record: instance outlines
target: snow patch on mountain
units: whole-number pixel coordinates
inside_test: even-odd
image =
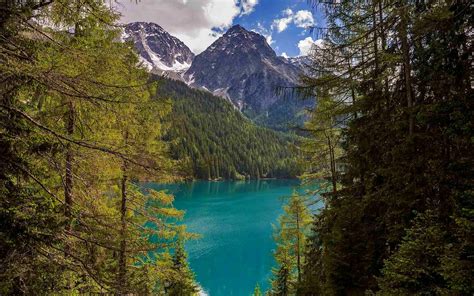
[[[174,72],[178,73],[183,72],[190,68],[194,55],[191,51],[185,44],[175,37],[171,35],[158,25],[153,23],[139,22],[127,24],[121,38],[124,41],[129,41],[133,42],[142,63],[149,71],[170,72]]]

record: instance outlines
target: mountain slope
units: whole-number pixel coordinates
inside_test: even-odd
[[[196,56],[191,66],[184,75],[189,84],[195,87],[204,88],[216,94],[227,97],[236,106],[248,116],[260,123],[274,127],[284,124],[279,121],[279,117],[272,112],[276,109],[286,109],[291,117],[295,117],[305,104],[298,100],[290,91],[285,94],[280,94],[279,89],[287,87],[293,87],[297,85],[301,69],[286,59],[278,56],[268,44],[263,36],[257,33],[249,31],[238,25],[231,28],[203,52]]]
[[[171,151],[176,159],[188,158],[191,172],[195,177],[203,179],[216,179],[220,178],[229,179],[277,177],[277,178],[296,177],[301,171],[296,160],[293,142],[294,138],[272,130],[257,126],[247,119],[228,102],[207,92],[190,88],[182,82],[159,78],[160,83],[158,90],[159,96],[173,98],[173,110],[169,118],[171,122],[171,129],[168,136],[173,143]]]
[[[148,69],[157,72],[181,72],[187,70],[190,66],[195,56],[188,47],[181,41],[177,38],[171,35],[158,25],[154,23],[137,22],[126,25],[122,38],[123,40],[133,42],[136,49],[141,59]]]
[[[244,114],[258,124],[278,130],[287,130],[293,126],[301,124],[305,117],[302,110],[313,103],[300,100],[290,88],[298,84],[299,76],[303,71],[304,58],[294,58],[288,59],[278,56],[268,44],[263,36],[257,33],[249,31],[238,25],[231,28],[203,52],[195,57],[186,45],[154,23],[137,22],[128,24],[124,32],[123,39],[133,42],[142,62],[154,73],[185,81],[192,87],[207,90],[215,95],[226,98],[230,101]]]

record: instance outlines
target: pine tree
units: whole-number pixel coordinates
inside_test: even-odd
[[[316,109],[310,114],[310,118],[305,124],[304,130],[309,132],[311,136],[303,140],[302,149],[306,157],[305,161],[309,162],[311,165],[310,169],[302,175],[302,179],[306,181],[319,180],[327,180],[327,182],[321,182],[319,188],[322,193],[327,192],[337,193],[338,175],[337,163],[341,161],[342,156],[341,141],[342,137],[340,125],[344,124],[337,119],[343,114],[338,114],[338,109],[341,109],[340,103],[328,96],[320,93],[318,100]]]
[[[269,294],[273,296],[286,296],[291,295],[290,292],[292,289],[291,284],[292,286],[292,281],[290,273],[289,267],[284,264],[283,264],[276,270],[274,270],[275,276],[272,283],[272,289],[270,293]]]
[[[446,293],[464,293],[472,288],[466,283],[471,267],[465,256],[473,242],[461,234],[472,231],[469,221],[472,204],[468,202],[472,188],[472,159],[470,155],[472,128],[472,92],[469,80],[472,65],[467,58],[472,37],[467,33],[472,12],[465,1],[448,2],[346,1],[330,1],[316,6],[323,8],[327,16],[327,27],[317,29],[324,37],[323,46],[314,50],[309,75],[303,81],[307,92],[329,95],[332,101],[340,102],[342,108],[332,114],[346,117],[342,130],[343,161],[346,169],[338,175],[340,187],[336,193],[325,195],[325,208],[315,217],[314,230],[307,254],[315,257],[307,260],[321,266],[320,271],[311,269],[314,265],[305,267],[305,285],[320,287],[322,293],[329,295],[375,293],[382,287],[381,293],[415,293],[437,289]],[[405,262],[418,262],[427,273],[436,278],[432,280],[412,280],[413,266]],[[419,222],[431,213],[436,213],[435,224]],[[439,268],[438,260],[449,263],[447,269]],[[419,243],[425,239],[429,242],[427,250]],[[423,261],[425,253],[434,260]],[[460,272],[455,272],[453,266],[458,266]]]
[[[173,265],[172,269],[175,275],[167,284],[167,288],[166,290],[168,295],[174,295],[178,296],[187,295],[194,295],[198,292],[198,288],[195,283],[194,279],[194,275],[190,269],[187,262],[187,257],[182,239],[179,239],[176,244],[176,245],[172,259]]]
[[[255,287],[254,291],[252,295],[255,296],[263,296],[262,291],[261,293],[260,285],[257,283]]]
[[[275,229],[275,239],[277,246],[274,255],[278,266],[272,269],[273,276],[271,293],[275,295],[288,295],[294,293],[295,289],[295,285],[301,281],[302,268],[304,260],[304,250],[307,233],[308,234],[311,221],[311,217],[303,197],[295,193],[291,197],[284,209],[284,213],[279,219],[279,227]]]
[[[445,295],[449,294],[448,284],[442,276],[442,257],[445,251],[443,241],[447,235],[444,231],[437,216],[430,212],[426,212],[414,219],[414,224],[408,231],[397,252],[392,255],[385,263],[383,271],[383,277],[378,281],[381,289],[377,294],[382,295],[415,295],[436,294]]]

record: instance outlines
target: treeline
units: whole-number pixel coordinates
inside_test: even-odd
[[[165,120],[171,110],[169,101],[152,99],[156,92],[156,85],[149,82],[149,74],[143,69],[137,68],[138,59],[130,44],[118,43],[120,32],[115,23],[119,18],[105,2],[93,0],[69,0],[53,1],[3,1],[0,10],[0,295],[88,295],[92,294],[123,295],[192,295],[198,293],[193,276],[188,266],[182,245],[190,236],[183,225],[177,223],[184,213],[173,208],[173,197],[158,191],[144,192],[134,184],[141,180],[169,181],[181,178],[176,170],[178,163],[169,157],[168,146],[163,140],[166,129]]]
[[[182,82],[159,78],[159,96],[172,98],[173,106],[169,118],[171,125],[167,138],[172,142],[171,152],[174,159],[183,159],[188,161],[188,171],[195,177],[200,179],[289,178],[298,176],[302,171],[297,156],[297,151],[295,145],[296,137],[278,132],[255,125],[234,108],[231,103],[204,91],[190,88]]]
[[[276,233],[278,246],[275,255],[277,261],[268,295],[473,295],[474,288],[474,106],[472,82],[473,8],[471,1],[323,1],[314,1],[315,9],[321,9],[327,17],[325,28],[315,28],[324,40],[312,50],[309,74],[303,78],[302,92],[317,97],[318,105],[305,126],[311,137],[302,145],[310,169],[303,175],[305,179],[325,180],[320,192],[313,192],[309,200],[293,197],[286,209]],[[304,218],[306,214],[298,205],[310,202],[318,195],[325,206],[313,216],[310,229]],[[300,249],[302,240],[306,242],[304,250]]]

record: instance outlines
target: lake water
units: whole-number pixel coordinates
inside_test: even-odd
[[[197,280],[205,293],[211,296],[242,296],[251,295],[257,281],[264,290],[269,286],[268,282],[274,261],[272,255],[275,244],[272,237],[272,224],[276,224],[277,218],[282,212],[282,206],[298,184],[298,180],[255,180],[251,181],[229,181],[217,182],[197,181],[183,184],[165,185],[168,190],[175,195],[175,207],[186,211],[184,222],[188,226],[188,231],[200,234],[202,238],[188,242],[186,246],[189,256],[190,265],[196,275]],[[148,185],[157,189],[163,189],[162,185]]]

